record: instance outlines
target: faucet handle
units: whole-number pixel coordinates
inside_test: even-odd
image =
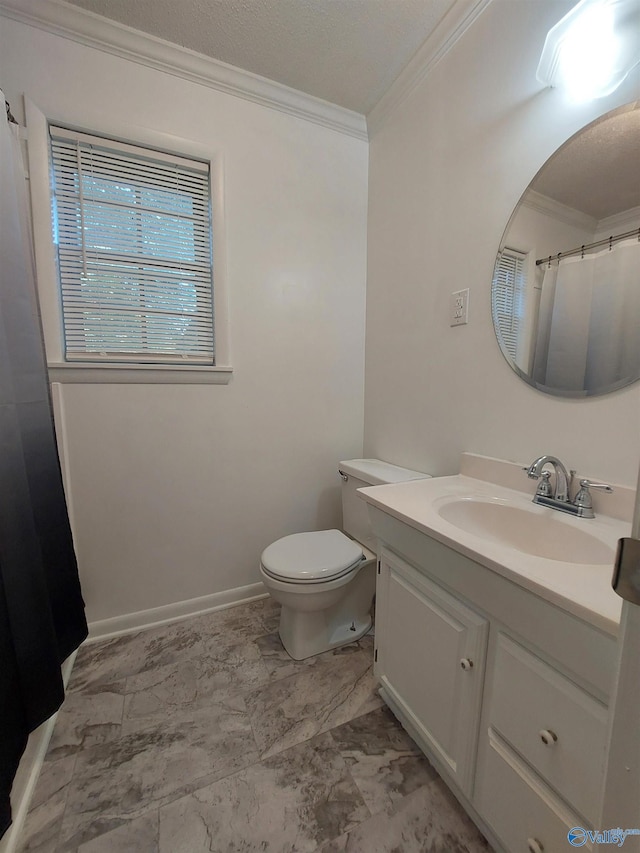
[[[551,488],[550,480],[551,472],[546,470],[540,474],[542,482],[541,481],[536,490],[536,495],[540,496],[549,497],[553,497],[552,486]]]
[[[610,485],[602,483],[597,483],[590,481],[586,479],[581,479],[580,482],[581,490],[584,489],[588,490],[593,489],[599,490],[611,494],[614,490]]]
[[[580,479],[580,488],[574,500],[574,505],[580,509],[582,517],[590,518],[594,518],[592,499],[590,489],[596,489],[609,494],[613,492],[613,488],[607,484],[592,482],[586,479]]]

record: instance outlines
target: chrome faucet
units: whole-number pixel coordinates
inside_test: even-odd
[[[599,483],[594,483],[585,479],[580,479],[580,488],[574,500],[571,499],[570,489],[575,471],[569,472],[558,458],[550,455],[543,455],[534,461],[528,468],[524,468],[529,478],[536,479],[541,479],[533,499],[534,503],[569,513],[577,517],[594,518],[591,496],[589,489],[593,488],[609,493],[614,492],[610,485]],[[553,490],[549,481],[551,472],[542,469],[548,464],[553,467],[555,474],[555,481]]]
[[[569,501],[569,488],[573,473],[569,475],[563,463],[556,457],[549,455],[543,455],[534,461],[527,470],[528,478],[537,479],[541,476],[543,467],[547,464],[551,464],[555,472],[555,492],[549,496],[557,501],[565,502]],[[543,477],[543,484],[546,484],[547,479]]]

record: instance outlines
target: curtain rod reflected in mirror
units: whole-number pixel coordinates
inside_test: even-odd
[[[492,313],[498,344],[511,367],[522,379],[545,393],[568,397],[596,396],[621,388],[640,379],[640,186],[635,178],[640,157],[640,110],[637,102],[610,112],[578,132],[547,161],[524,193],[507,226],[498,251],[492,286]]]
[[[560,252],[555,256],[550,256],[547,258],[543,258],[536,260],[536,267],[547,263],[558,262],[572,256],[580,254],[583,258],[585,253],[592,250],[592,249],[607,245],[611,250],[612,246],[622,240],[636,236],[640,242],[640,228],[615,235],[611,235],[607,238],[596,241],[565,252]]]

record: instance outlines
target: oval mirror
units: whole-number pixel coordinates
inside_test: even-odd
[[[492,285],[492,316],[499,345],[510,366],[526,381],[545,393],[569,397],[600,395],[625,386],[640,379],[640,101],[607,113],[574,135],[542,167],[521,198],[507,226],[499,248]]]

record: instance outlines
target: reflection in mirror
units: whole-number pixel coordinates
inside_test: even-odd
[[[577,133],[546,162],[523,195],[503,235],[495,266],[492,290],[492,309],[495,331],[504,356],[519,376],[542,391],[560,396],[575,397],[604,394],[640,379],[640,101],[609,113]]]

